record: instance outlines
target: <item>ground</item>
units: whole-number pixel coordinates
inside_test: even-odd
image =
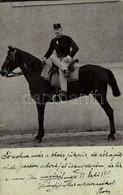
[[[15,148],[34,147],[60,147],[65,146],[63,147],[72,146],[114,146],[123,145],[123,131],[119,130],[115,135],[116,140],[114,141],[110,141],[110,143],[107,139],[109,132],[110,131],[104,131],[98,130],[100,131],[89,130],[91,131],[86,131],[82,132],[78,131],[73,131],[71,132],[69,131],[65,133],[46,133],[44,138],[43,139],[42,143],[36,143],[34,140],[35,134],[31,134],[15,135],[6,135],[0,136],[0,148]]]

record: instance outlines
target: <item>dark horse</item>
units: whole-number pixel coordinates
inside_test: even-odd
[[[37,109],[38,113],[39,129],[36,139],[40,142],[41,142],[43,137],[44,137],[44,125],[43,127],[44,119],[44,113],[46,102],[50,101],[52,100],[51,95],[55,94],[55,88],[51,87],[50,83],[49,83],[41,78],[41,73],[43,69],[43,63],[39,59],[28,53],[19,49],[9,46],[9,49],[4,63],[1,69],[1,75],[4,76],[8,76],[12,71],[18,67],[20,68],[27,81],[29,84],[30,93],[32,97],[36,102]],[[91,93],[93,96],[99,103],[104,110],[107,115],[109,119],[110,125],[110,133],[108,136],[108,140],[115,140],[114,133],[115,135],[115,126],[114,121],[113,110],[109,104],[106,97],[108,84],[111,86],[112,90],[114,96],[118,96],[120,95],[120,91],[117,84],[116,80],[112,72],[109,70],[105,68],[95,65],[88,65],[90,64],[82,66],[79,68],[79,80],[77,81],[72,81],[68,83],[68,100],[72,99],[71,98],[71,94],[74,94],[74,98],[77,98],[83,94],[85,95],[89,95]]]

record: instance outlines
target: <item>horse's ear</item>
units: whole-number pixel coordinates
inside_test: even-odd
[[[14,50],[15,49],[11,46],[8,46],[9,51],[13,52]]]
[[[13,47],[9,45],[8,48],[9,49],[11,49]]]

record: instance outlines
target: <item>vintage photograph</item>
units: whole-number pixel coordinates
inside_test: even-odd
[[[5,195],[50,195],[117,195],[123,195],[123,113],[123,22],[123,0],[79,0],[39,1],[22,1],[0,1],[0,92],[0,194]]]
[[[123,67],[123,1],[95,1],[91,0],[85,1],[83,0],[75,1],[4,1],[0,0],[0,22],[1,26],[0,35],[0,93],[0,148],[49,147],[78,146],[116,146],[123,145],[123,98],[122,94],[123,90],[123,79],[122,75]]]

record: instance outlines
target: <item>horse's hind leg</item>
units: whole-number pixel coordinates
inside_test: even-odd
[[[37,140],[40,142],[41,142],[43,137],[44,137],[44,115],[45,105],[43,104],[36,104],[37,106],[38,116],[39,128],[37,136],[34,138]]]
[[[109,104],[106,98],[107,97],[104,97],[100,95],[100,96],[95,97],[99,103],[106,113],[109,119],[110,125],[110,135],[109,133],[108,140],[110,141],[115,140],[114,133],[115,135],[115,128],[114,119],[113,110],[111,106]]]

